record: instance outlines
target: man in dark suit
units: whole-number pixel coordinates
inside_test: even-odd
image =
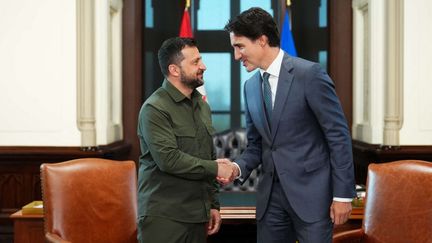
[[[249,73],[258,68],[258,72],[245,83],[244,91],[248,146],[240,158],[236,160],[240,170],[238,179],[245,180],[250,175],[251,171],[261,165],[262,173],[259,178],[257,197],[257,232],[258,242],[268,243],[275,242],[331,242],[333,224],[341,224],[347,221],[351,211],[351,201],[355,194],[355,184],[350,133],[340,103],[336,95],[333,82],[320,65],[300,58],[292,57],[279,48],[280,41],[278,29],[271,15],[259,8],[251,8],[229,21],[225,28],[230,34],[230,40],[233,47],[235,60],[240,60]]]

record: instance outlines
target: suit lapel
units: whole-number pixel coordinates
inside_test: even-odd
[[[250,80],[251,84],[246,86],[247,90],[246,95],[247,93],[248,99],[248,107],[251,116],[253,120],[257,129],[262,135],[266,139],[270,142],[270,132],[268,124],[266,119],[263,102],[262,91],[261,81],[261,77],[258,71]]]
[[[285,53],[282,63],[278,82],[277,91],[275,99],[275,102],[272,115],[272,140],[274,143],[274,138],[277,132],[278,127],[282,112],[285,105],[294,76],[289,72],[293,69],[292,59]]]

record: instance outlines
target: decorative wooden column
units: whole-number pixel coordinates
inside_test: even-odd
[[[81,146],[85,148],[96,147],[96,128],[95,105],[95,24],[94,17],[95,2],[92,0],[76,0],[77,14],[77,124],[78,128],[81,132]]]
[[[402,126],[403,120],[403,53],[404,49],[403,42],[403,31],[404,21],[403,8],[404,0],[387,0],[387,16],[386,23],[387,27],[386,40],[387,44],[386,57],[387,58],[386,62],[385,103],[384,127],[383,145],[395,146],[399,145],[399,132]]]

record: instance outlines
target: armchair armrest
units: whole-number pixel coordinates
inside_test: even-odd
[[[53,234],[53,233],[48,232],[45,234],[46,242],[51,243],[72,243],[69,241],[67,241],[63,239],[59,236],[57,234]]]
[[[363,240],[365,235],[363,229],[354,229],[356,230],[352,230],[338,233],[333,236],[333,243],[358,243],[363,242]]]

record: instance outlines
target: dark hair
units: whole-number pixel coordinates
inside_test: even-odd
[[[158,58],[161,71],[165,77],[168,75],[168,66],[172,64],[180,65],[178,64],[185,58],[181,52],[186,46],[191,47],[196,47],[196,43],[194,39],[188,38],[173,37],[168,39],[163,42],[158,52]]]
[[[257,7],[253,7],[243,12],[232,19],[230,19],[224,28],[228,32],[232,32],[236,35],[246,37],[254,41],[263,35],[267,36],[269,41],[269,45],[273,47],[280,47],[280,40],[279,31],[277,26],[272,16],[264,10]]]

